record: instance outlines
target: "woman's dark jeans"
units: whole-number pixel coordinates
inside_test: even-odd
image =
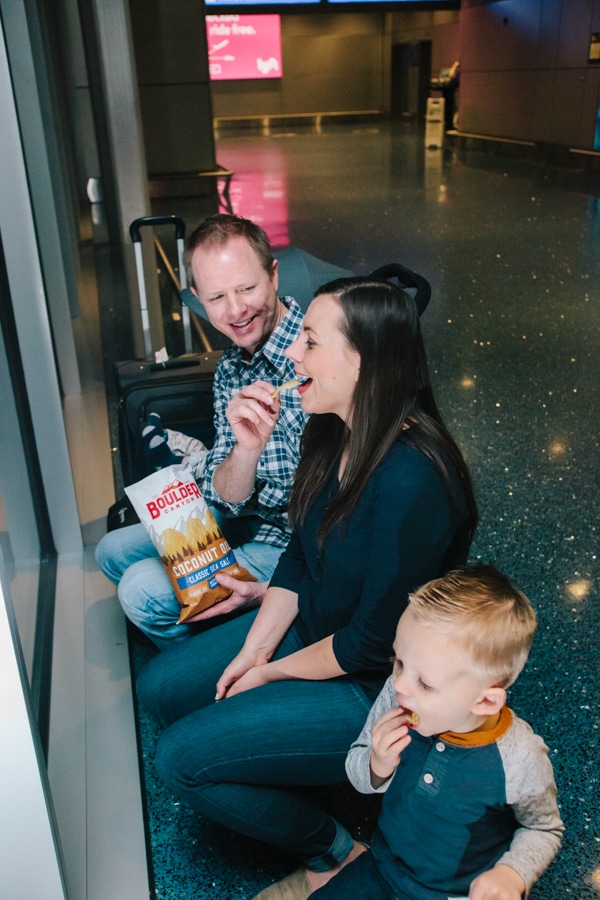
[[[325,681],[291,680],[271,683],[215,703],[216,681],[241,647],[257,612],[252,612],[219,625],[152,659],[138,678],[138,694],[141,702],[164,727],[157,749],[156,762],[159,773],[173,792],[202,814],[228,828],[297,855],[313,870],[325,870],[346,857],[353,840],[345,829],[304,795],[303,788],[345,782],[345,759],[350,745],[360,732],[372,703],[360,687],[347,677]],[[274,658],[285,656],[303,647],[293,627],[282,640]]]

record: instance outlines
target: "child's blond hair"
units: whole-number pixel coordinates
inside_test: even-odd
[[[536,616],[528,598],[511,584],[508,578],[490,565],[479,564],[474,566],[464,565],[442,577],[429,582],[409,596],[410,608],[419,621],[447,632],[451,631],[453,643],[468,653],[474,665],[491,686],[507,687],[516,680],[527,659],[536,627]]]

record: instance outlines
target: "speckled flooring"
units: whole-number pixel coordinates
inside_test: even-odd
[[[428,277],[434,292],[422,323],[440,405],[472,468],[482,517],[471,556],[495,562],[530,596],[539,616],[539,627],[529,663],[511,694],[510,703],[543,736],[550,748],[566,830],[562,852],[532,891],[533,900],[600,897],[599,749],[598,712],[599,677],[598,476],[600,273],[600,177],[573,170],[562,170],[488,152],[424,151],[422,132],[410,126],[367,124],[275,131],[269,137],[249,132],[221,137],[216,150],[219,162],[235,171],[231,194],[235,210],[264,224],[275,245],[289,241],[318,256],[360,273],[390,261],[400,261]],[[294,868],[294,860],[205,822],[170,795],[156,779],[153,768],[154,725],[141,716],[141,730],[156,897],[172,900],[245,899]],[[329,797],[357,830],[367,833],[370,819],[351,797]],[[182,214],[191,227],[203,217],[196,200],[166,202],[167,211]],[[134,643],[135,667],[142,665],[150,650]]]

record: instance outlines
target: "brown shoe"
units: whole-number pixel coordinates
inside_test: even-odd
[[[257,895],[253,900],[306,900],[312,892],[307,876],[305,867],[301,867],[280,881],[266,888]]]

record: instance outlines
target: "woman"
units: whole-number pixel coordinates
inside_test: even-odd
[[[346,752],[360,731],[369,708],[388,675],[395,629],[410,590],[466,561],[477,516],[467,466],[442,421],[433,397],[415,304],[409,296],[388,283],[361,278],[336,280],[319,289],[305,316],[302,335],[287,349],[299,377],[303,410],[312,414],[305,431],[302,454],[290,500],[289,514],[294,533],[278,565],[260,610],[223,624],[154,659],[142,673],[138,687],[141,700],[165,727],[157,749],[157,768],[172,790],[204,815],[235,830],[296,854],[305,864],[299,871],[259,894],[260,898],[306,897],[364,849],[342,826],[302,795],[302,787],[344,782]],[[264,403],[265,385],[259,385],[244,414],[253,421],[276,414],[277,399]]]

